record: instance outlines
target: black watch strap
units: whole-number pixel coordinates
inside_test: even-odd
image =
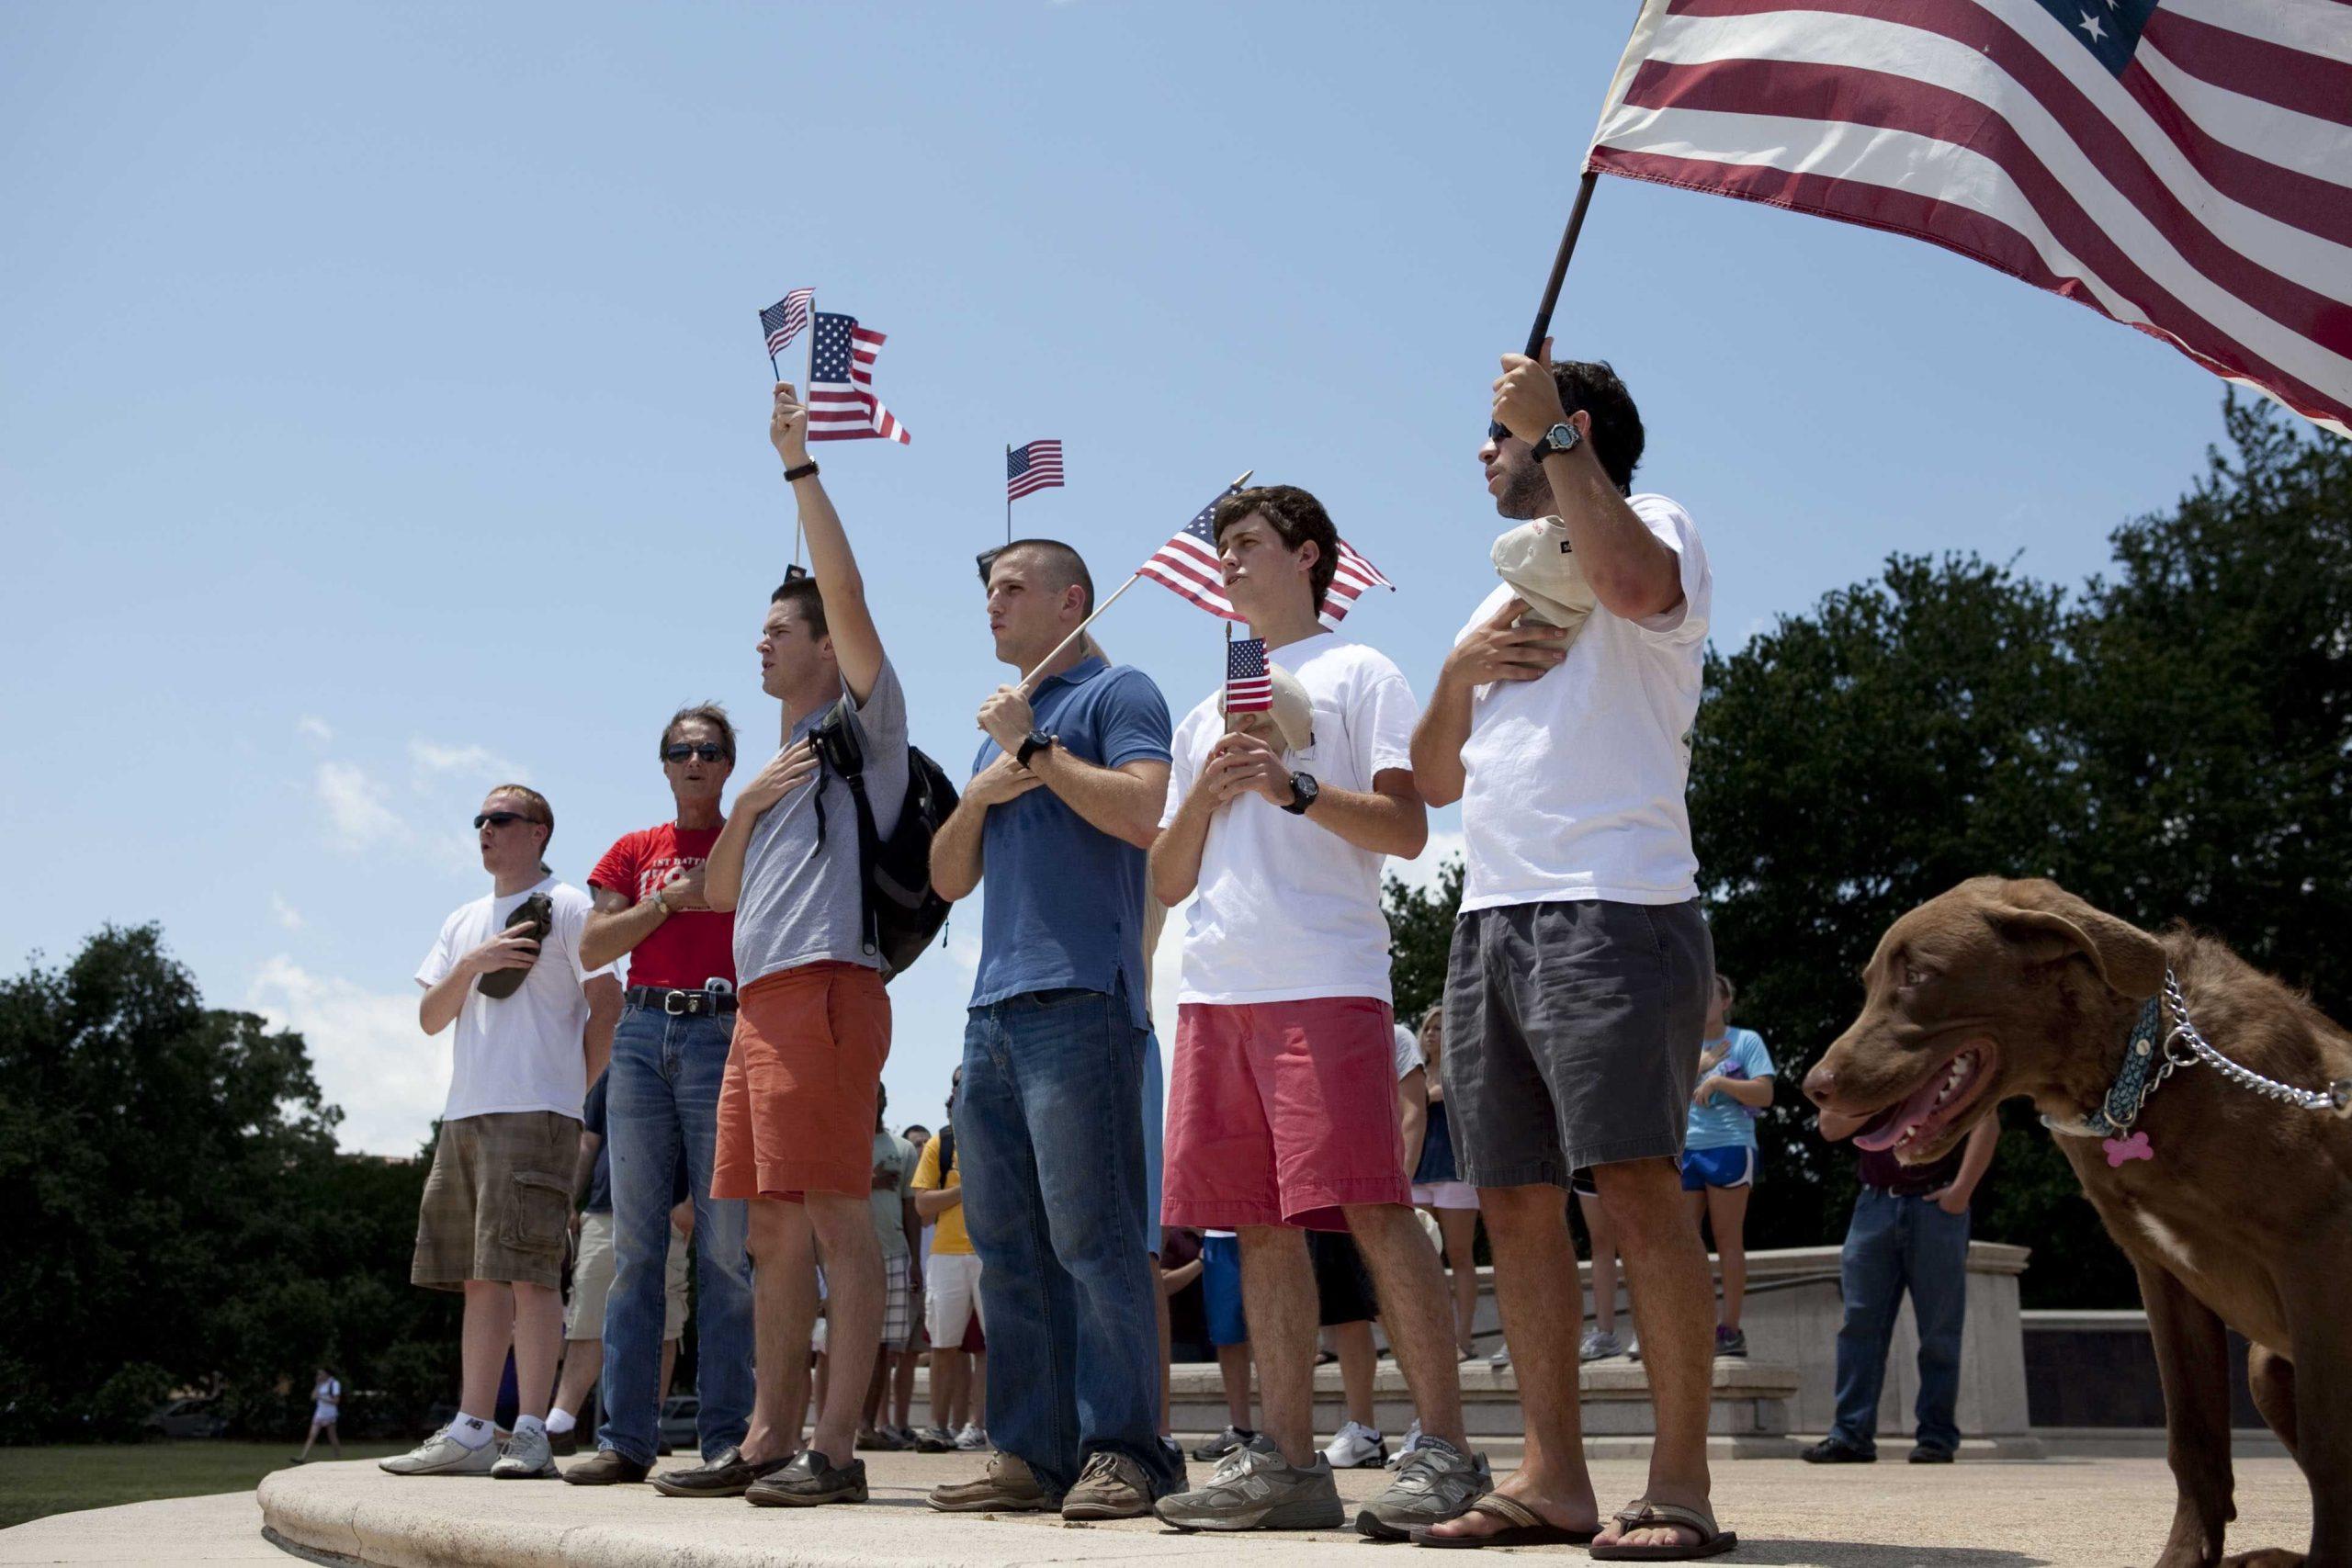
[[[1016,763],[1025,768],[1038,750],[1048,749],[1055,744],[1054,738],[1034,729],[1022,742],[1016,753]]]
[[[783,477],[788,482],[796,482],[799,479],[817,476],[820,471],[819,465],[813,460],[796,467],[789,467],[785,469]]]

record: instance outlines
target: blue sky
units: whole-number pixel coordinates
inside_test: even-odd
[[[1067,442],[1070,485],[1018,503],[1017,528],[1078,543],[1107,589],[1239,469],[1308,487],[1403,591],[1365,602],[1348,630],[1389,650],[1424,693],[1449,638],[1487,585],[1495,520],[1474,462],[1496,356],[1522,339],[1626,26],[1632,0],[1446,7],[1006,3],[698,7],[14,5],[0,17],[0,507],[11,589],[0,625],[0,813],[18,847],[72,847],[0,907],[0,955],[65,957],[102,922],[157,919],[216,1005],[252,1006],[305,1031],[353,1148],[412,1148],[441,1100],[448,1047],[416,1032],[412,974],[446,911],[485,888],[466,821],[487,784],[520,775],[553,797],[556,869],[579,881],[612,838],[665,814],[653,744],[680,701],[720,697],[756,738],[774,735],[751,641],[792,546],[789,502],[764,435],[769,378],[753,312],[798,284],[888,333],[877,384],[915,440],[822,449],[925,747],[961,771],[993,667],[970,556],[1002,535],[1001,448],[1040,435]],[[1612,359],[1639,400],[1651,437],[1641,482],[1688,505],[1713,559],[1719,648],[1871,571],[1888,550],[1972,549],[2069,582],[2100,567],[2111,526],[2177,496],[2218,434],[2222,386],[2160,344],[1925,244],[1730,201],[1613,181],[1601,185],[1557,321],[1563,352]],[[894,1119],[937,1119],[978,935],[976,907],[895,989]],[[1217,623],[1148,583],[1111,612],[1103,640],[1158,678],[1180,714],[1218,678]]]

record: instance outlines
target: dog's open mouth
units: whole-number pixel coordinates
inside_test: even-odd
[[[1960,1050],[1905,1099],[1882,1111],[1853,1136],[1856,1146],[1873,1151],[1894,1150],[1900,1154],[1907,1148],[1930,1143],[1980,1096],[1992,1080],[1996,1061],[1995,1049],[1988,1041],[1973,1043]]]

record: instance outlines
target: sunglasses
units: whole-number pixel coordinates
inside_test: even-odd
[[[537,821],[520,813],[503,810],[476,814],[472,820],[473,828],[478,831],[486,825],[502,828],[516,821]]]
[[[663,746],[662,753],[663,761],[673,763],[685,761],[692,758],[709,762],[720,760],[727,755],[723,747],[714,743],[674,743]]]
[[[1498,443],[1510,437],[1510,433],[1507,427],[1499,422],[1490,421],[1487,430],[1488,438]]]

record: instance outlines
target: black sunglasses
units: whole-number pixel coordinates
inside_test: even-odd
[[[1510,432],[1501,422],[1490,421],[1487,430],[1488,438],[1498,443],[1510,437]]]
[[[673,743],[663,746],[662,754],[664,761],[670,762],[683,762],[694,757],[707,762],[719,761],[726,756],[725,749],[717,743]]]
[[[502,828],[516,821],[534,821],[537,820],[515,812],[502,810],[476,814],[472,820],[473,828],[478,831],[486,825]]]

